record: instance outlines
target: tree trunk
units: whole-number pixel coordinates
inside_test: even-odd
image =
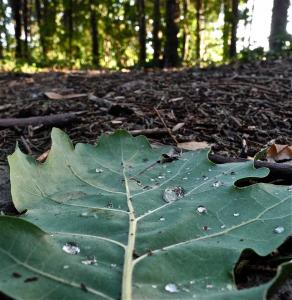
[[[159,36],[159,32],[161,29],[161,21],[160,4],[160,0],[154,0],[153,17],[153,45],[154,53],[153,58],[154,66],[157,67],[159,66],[159,60],[161,48],[161,42]]]
[[[202,0],[196,0],[196,4],[195,2],[196,8],[196,56],[197,64],[199,64],[201,56],[200,54],[201,50],[201,14],[202,4]]]
[[[40,0],[35,0],[36,17],[39,30],[39,34],[40,44],[42,51],[42,53],[44,61],[48,60],[47,59],[47,49],[44,36],[43,28],[42,11],[41,7]]]
[[[4,5],[2,0],[0,0],[0,17],[3,21],[3,24],[0,24],[0,34],[3,30],[3,35],[4,33],[5,21],[5,10]],[[0,35],[0,59],[3,59],[4,55],[3,43],[1,34]]]
[[[96,11],[95,2],[94,0],[90,0],[89,5],[90,3],[90,16],[91,30],[92,50],[92,62],[94,66],[98,67],[99,65],[99,51],[98,36],[97,17]]]
[[[238,11],[239,0],[232,0],[232,7],[231,26],[231,35],[230,39],[229,58],[231,59],[235,58],[237,53],[237,47],[236,49],[237,39],[237,29],[239,17],[239,9]]]
[[[23,0],[23,24],[25,40],[24,41],[24,46],[23,53],[25,58],[28,58],[29,56],[28,44],[29,34],[29,15],[28,0]]]
[[[180,62],[178,52],[178,37],[177,37],[179,30],[178,26],[179,14],[179,1],[177,0],[166,0],[166,41],[164,53],[165,61],[165,66],[168,67],[175,67],[179,66]]]
[[[68,32],[69,52],[69,58],[71,64],[72,59],[72,55],[73,49],[72,51],[73,37],[73,0],[69,0],[68,11]]]
[[[270,49],[272,51],[279,51],[282,49],[287,33],[286,29],[287,25],[288,17],[288,9],[290,5],[290,0],[274,0],[273,9],[272,15],[271,30],[269,41]]]
[[[21,1],[17,0],[11,0],[11,5],[14,22],[15,36],[16,44],[15,53],[15,57],[18,58],[22,58],[23,54],[22,49],[22,45],[21,34],[22,30],[21,13]]]
[[[146,30],[145,11],[145,4],[144,0],[138,0],[136,1],[138,14],[139,32],[139,64],[140,66],[144,66],[146,61]]]
[[[182,47],[182,61],[184,61],[186,60],[188,55],[189,39],[189,33],[187,21],[187,17],[189,6],[189,0],[183,0],[183,9],[184,25],[183,30]]]
[[[223,30],[223,60],[227,60],[229,57],[229,52],[230,34],[230,21],[231,17],[230,6],[230,0],[223,0],[224,21]]]

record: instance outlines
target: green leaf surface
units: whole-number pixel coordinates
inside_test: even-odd
[[[207,151],[186,152],[179,159],[169,163],[158,163],[162,154],[168,152],[169,148],[152,149],[144,137],[134,138],[122,130],[110,136],[102,136],[97,146],[78,144],[75,149],[66,135],[56,128],[52,134],[52,149],[46,162],[41,164],[17,150],[9,159],[10,164],[13,202],[19,211],[28,210],[20,219],[0,216],[0,290],[17,299],[73,299],[120,299],[232,299],[264,299],[272,282],[259,287],[237,291],[233,277],[233,269],[243,250],[249,248],[261,255],[266,255],[278,247],[287,237],[291,231],[292,212],[291,205],[291,192],[285,187],[260,183],[240,189],[233,184],[238,180],[250,177],[266,177],[268,169],[255,169],[252,162],[215,165],[207,159]],[[28,276],[37,276],[39,280],[24,282]],[[22,277],[16,279],[12,272],[19,272]],[[77,254],[68,254],[68,249]]]

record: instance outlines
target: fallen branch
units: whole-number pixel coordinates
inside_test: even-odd
[[[156,128],[154,129],[149,129],[133,130],[128,131],[134,136],[140,135],[151,136],[159,136],[168,134],[168,133],[167,129]]]
[[[37,117],[21,118],[10,118],[0,119],[0,128],[6,128],[18,126],[19,127],[23,127],[31,125],[33,126],[38,125],[43,125],[54,126],[63,124],[71,122],[76,119],[79,115],[83,113],[84,112],[72,112],[68,113],[64,113],[52,115],[41,116]]]
[[[290,181],[292,180],[292,166],[284,163],[274,163],[262,161],[258,160],[254,162],[255,167],[258,168],[264,167],[269,168],[270,172],[269,176],[269,179],[282,179]],[[244,162],[249,161],[248,159],[238,158],[231,158],[218,155],[214,154],[209,154],[209,159],[215,163],[219,164],[228,163]]]

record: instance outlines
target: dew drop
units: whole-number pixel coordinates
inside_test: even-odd
[[[93,258],[90,258],[86,260],[82,260],[81,263],[85,265],[96,265],[97,263],[97,261],[95,257],[91,257]]]
[[[215,181],[212,185],[213,187],[217,188],[223,185],[223,182],[219,181]]]
[[[165,189],[163,196],[164,201],[168,203],[174,202],[178,200],[179,199],[184,197],[184,191],[182,187],[169,187]]]
[[[116,268],[118,266],[115,264],[111,264],[111,266],[110,264],[111,268]]]
[[[285,230],[283,226],[278,226],[274,228],[274,233],[280,234],[284,232]]]
[[[237,217],[241,215],[238,213],[234,213],[233,216],[236,217]]]
[[[158,179],[164,179],[166,177],[161,175],[160,175],[159,174]]]
[[[76,254],[80,253],[80,249],[77,245],[76,243],[72,242],[67,242],[62,248],[63,251],[67,253],[72,255],[76,255]]]
[[[159,221],[160,220],[161,221],[165,221],[165,218],[164,217],[160,217]]]
[[[152,178],[149,180],[153,182],[156,180]]]
[[[226,228],[226,226],[227,225],[223,224],[219,227],[222,229]]]
[[[207,212],[207,208],[203,206],[198,206],[196,210],[199,214],[206,214]]]
[[[214,287],[213,286],[212,284],[208,284],[207,283],[206,288],[210,289]]]
[[[156,289],[157,287],[157,285],[152,285],[152,288]]]
[[[95,170],[96,173],[102,173],[103,171],[103,169],[97,168]]]
[[[65,265],[64,264],[63,269],[69,269],[69,265]]]
[[[172,283],[168,283],[170,284],[165,285],[165,289],[167,292],[174,293],[178,293],[179,291],[179,289],[178,289],[176,284]]]
[[[206,181],[209,179],[207,176],[203,175],[203,180]]]
[[[188,180],[188,177],[184,177],[183,180]]]

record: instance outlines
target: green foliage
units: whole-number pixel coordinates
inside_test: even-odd
[[[41,164],[17,150],[9,159],[13,201],[19,211],[28,210],[18,218],[0,216],[0,268],[6,272],[0,272],[0,290],[13,298],[34,299],[46,296],[56,299],[74,297],[80,299],[118,299],[122,294],[122,299],[190,299],[194,297],[201,299],[263,299],[271,286],[275,289],[287,276],[289,267],[284,266],[278,280],[251,289],[237,290],[233,278],[233,269],[243,249],[252,249],[260,255],[266,255],[278,247],[286,238],[291,230],[291,192],[286,187],[267,184],[257,184],[241,188],[235,186],[236,181],[249,177],[265,177],[268,173],[268,169],[254,169],[252,162],[215,165],[207,159],[207,151],[188,152],[172,162],[162,162],[162,153],[170,153],[171,148],[152,149],[144,137],[134,138],[124,131],[118,131],[113,135],[101,137],[97,146],[79,144],[74,148],[67,136],[55,128],[52,134],[52,149],[46,162]]]

